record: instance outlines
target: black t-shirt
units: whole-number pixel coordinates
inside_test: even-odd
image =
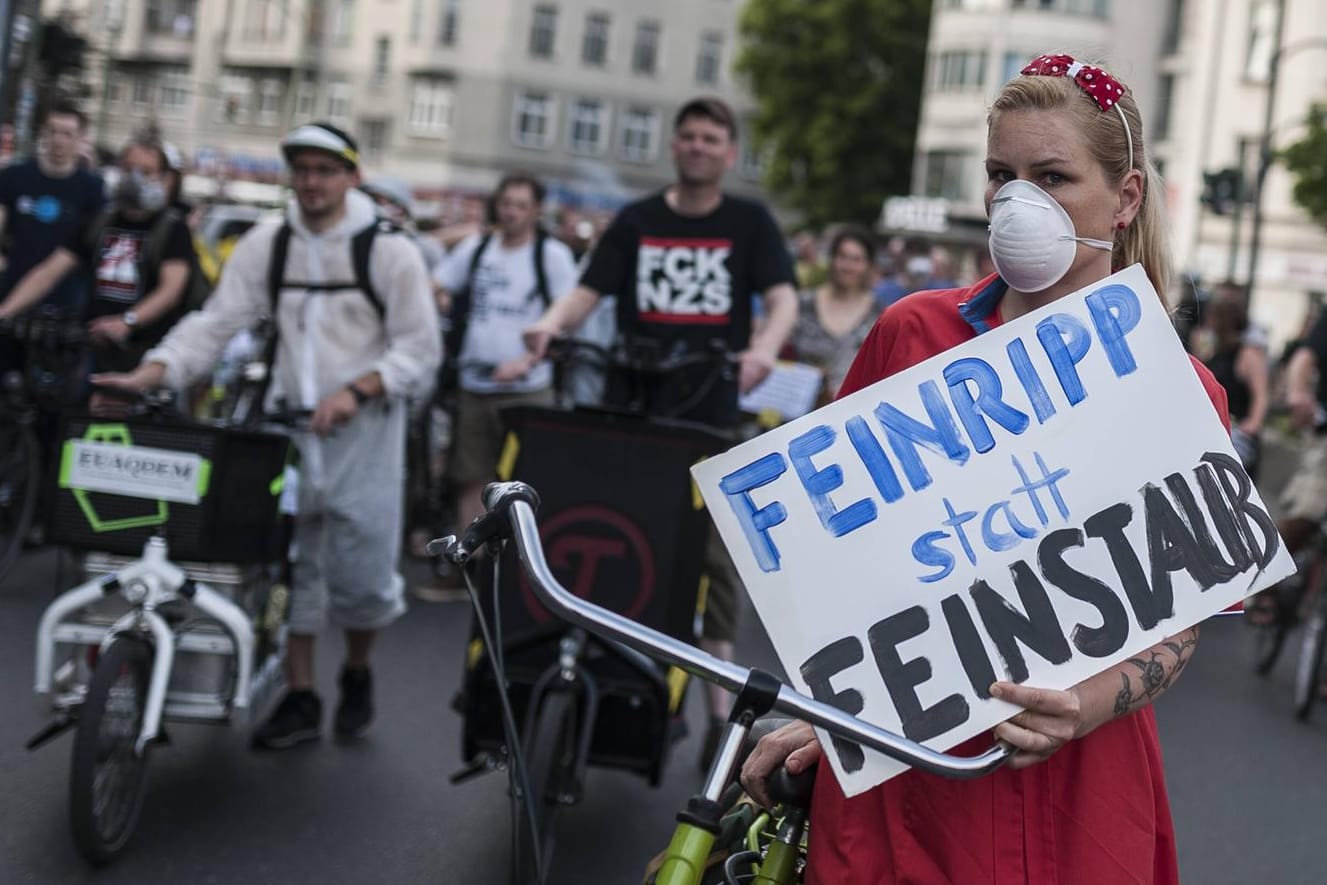
[[[72,235],[101,212],[104,200],[104,187],[101,177],[80,168],[62,179],[44,175],[35,159],[12,165],[0,172],[0,204],[6,212],[6,237],[9,241],[8,262],[0,281],[0,296],[6,295],[31,269],[44,260],[58,247],[66,244]],[[73,312],[80,310],[86,294],[87,278],[84,272],[71,272],[44,298],[44,304]]]
[[[88,320],[125,313],[157,288],[162,263],[172,260],[193,260],[192,236],[185,222],[174,212],[167,210],[146,220],[130,220],[116,211],[95,238],[94,227],[101,225],[100,219],[94,218],[82,227],[65,245],[91,273],[85,316]],[[115,354],[107,352],[94,354],[99,367],[117,370],[122,364],[132,368],[144,352],[160,340],[183,312],[182,306],[149,326],[140,326],[134,330],[128,347]],[[159,254],[147,255],[153,231],[159,222],[169,226],[160,242]]]
[[[672,210],[661,193],[624,207],[603,235],[582,277],[582,284],[602,294],[617,295],[618,333],[629,346],[643,341],[656,347],[663,356],[707,350],[717,341],[731,353],[747,348],[751,333],[753,297],[776,285],[794,282],[792,263],[779,229],[767,209],[759,203],[727,195],[712,213],[699,217],[682,216]],[[737,379],[735,371],[720,380],[695,405],[674,416],[728,428],[737,418]],[[702,366],[675,379],[663,379],[664,389],[651,391],[652,411],[661,412],[690,399],[711,372]],[[624,405],[637,380],[610,373],[606,402],[611,405]]]

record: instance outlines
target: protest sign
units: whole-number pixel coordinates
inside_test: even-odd
[[[939,750],[950,748],[1019,712],[987,692],[996,679],[1062,690],[1129,658],[1292,572],[1294,566],[1144,272],[1136,265],[696,466],[692,472],[792,682],[807,694]],[[906,769],[895,761],[819,735],[846,795],[857,794]]]

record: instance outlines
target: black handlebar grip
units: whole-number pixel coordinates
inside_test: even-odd
[[[487,510],[466,529],[461,538],[461,547],[466,551],[472,553],[493,539],[511,536],[509,514],[512,504],[521,500],[537,510],[540,503],[539,496],[531,486],[521,482],[489,483],[482,495]]]
[[[816,774],[816,767],[812,766],[799,774],[792,775],[785,766],[780,766],[768,780],[768,795],[775,804],[790,805],[802,808],[809,808]]]

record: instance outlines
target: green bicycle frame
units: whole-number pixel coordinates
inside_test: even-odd
[[[669,844],[662,864],[655,878],[655,885],[699,885],[715,840],[715,834],[694,824],[679,823]]]

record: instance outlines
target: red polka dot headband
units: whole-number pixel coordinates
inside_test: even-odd
[[[1129,165],[1133,169],[1133,142],[1130,127],[1119,102],[1126,90],[1115,77],[1100,67],[1082,64],[1067,54],[1045,54],[1034,59],[1022,69],[1021,75],[1061,76],[1070,78],[1092,99],[1103,112],[1113,108],[1121,119],[1128,143]]]

